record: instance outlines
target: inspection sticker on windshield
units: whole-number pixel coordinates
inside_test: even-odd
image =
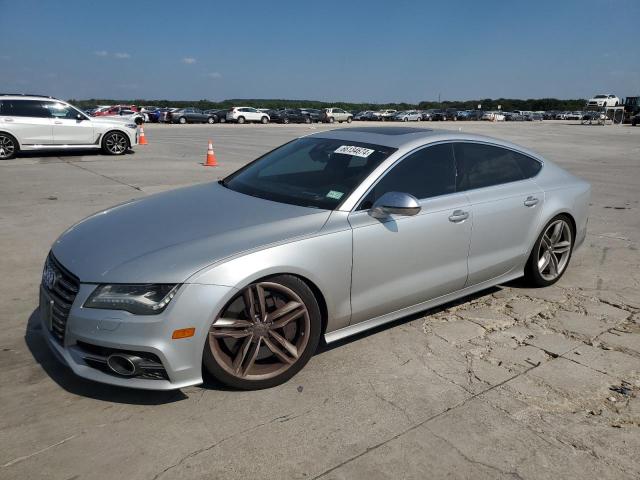
[[[343,154],[361,157],[366,158],[372,154],[376,150],[355,146],[347,145],[343,145],[336,149],[333,153]]]
[[[339,200],[344,194],[343,192],[335,191],[332,190],[328,192],[326,196],[328,198]]]

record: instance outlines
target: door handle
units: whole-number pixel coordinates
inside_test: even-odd
[[[465,220],[469,217],[469,213],[462,210],[455,210],[448,218],[451,222],[455,223],[459,223]]]
[[[58,120],[54,121],[55,124],[63,124],[63,122]]]
[[[524,205],[527,207],[532,207],[538,204],[539,201],[538,198],[531,196],[528,196],[524,202]]]
[[[5,118],[4,121],[7,122],[12,122],[15,121],[11,118]]]

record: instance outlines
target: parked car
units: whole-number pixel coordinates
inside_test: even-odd
[[[234,389],[270,388],[291,379],[310,359],[322,339],[330,343],[519,278],[536,287],[551,286],[566,273],[572,254],[585,241],[591,186],[532,151],[504,141],[471,134],[396,127],[386,129],[339,129],[321,132],[288,142],[221,180],[152,195],[100,212],[75,225],[56,240],[45,262],[40,289],[39,319],[45,341],[76,375],[102,383],[146,389],[168,390],[203,383],[203,369]]]
[[[226,113],[226,120],[229,122],[234,122],[239,124],[243,124],[247,122],[258,122],[264,124],[268,123],[270,119],[269,115],[252,107],[233,107]]]
[[[144,106],[140,108],[140,113],[143,115],[145,123],[146,122],[158,123],[160,118],[160,111],[158,107],[152,106]]]
[[[524,121],[526,120],[525,116],[519,113],[513,112],[504,112],[505,120],[506,121]]]
[[[595,96],[588,100],[587,105],[590,107],[597,107],[618,106],[620,103],[620,99],[616,95],[610,94],[600,94]]]
[[[6,160],[14,157],[19,151],[42,150],[99,149],[108,154],[121,155],[138,143],[137,132],[137,124],[127,118],[115,116],[103,117],[91,117],[67,102],[49,97],[18,95],[0,95],[0,160]]]
[[[226,114],[228,110],[224,109],[210,109],[202,112],[213,117],[214,121],[213,123],[222,123],[226,122]],[[224,120],[221,119],[224,117]]]
[[[499,111],[489,111],[484,113],[482,117],[482,120],[493,121],[503,121],[505,120],[505,116],[503,112]]]
[[[191,123],[207,123],[212,124],[216,122],[216,117],[212,114],[204,113],[202,110],[191,107],[186,108],[180,108],[167,112],[167,123],[174,123],[184,124]]]
[[[116,105],[114,106],[104,107],[97,110],[93,113],[93,116],[112,116],[119,115],[122,110],[129,110],[135,112],[139,111],[138,107],[134,105]]]
[[[372,112],[367,110],[365,111],[361,111],[355,114],[354,115],[353,119],[356,120],[360,121],[367,120],[368,115]]]
[[[383,109],[385,110],[380,110],[378,113],[377,118],[382,121],[392,120],[393,116],[397,113],[397,110],[391,109]]]
[[[269,114],[271,122],[287,124],[290,123],[311,123],[311,116],[299,109],[285,109],[278,111],[270,111]]]
[[[468,110],[467,120],[472,120],[477,121],[482,120],[483,114],[484,116],[484,111],[480,110],[470,110],[469,112]]]
[[[570,112],[568,113],[564,116],[566,120],[581,120],[583,116],[583,112],[577,111],[573,112]]]
[[[402,121],[406,122],[411,121],[422,121],[422,114],[414,110],[405,111],[396,113],[392,118],[395,121]]]
[[[318,123],[321,121],[321,117],[322,111],[318,109],[308,108],[302,108],[301,111],[308,115],[313,123]]]
[[[636,126],[636,125],[640,124],[640,112],[632,117],[631,118],[631,122],[632,126]]]
[[[530,112],[525,118],[526,121],[542,121],[543,119],[543,115],[537,112]]]
[[[323,122],[328,123],[332,123],[336,122],[340,123],[344,122],[351,123],[353,116],[352,114],[342,109],[338,108],[325,108],[322,113],[321,118]]]

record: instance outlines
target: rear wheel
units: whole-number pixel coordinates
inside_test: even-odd
[[[351,123],[352,121],[352,117],[348,117],[347,119],[347,123]]]
[[[534,286],[542,287],[552,285],[560,279],[566,270],[570,260],[574,244],[574,233],[571,221],[567,215],[558,215],[547,224],[537,240],[534,246],[525,268],[525,279]]]
[[[260,122],[263,124],[267,124],[268,122],[268,118],[266,116],[262,116]]]
[[[316,349],[321,335],[321,319],[318,304],[312,292],[302,280],[290,275],[281,275],[250,284],[234,297],[223,309],[210,328],[203,358],[204,364],[208,371],[220,381],[232,387],[249,390],[273,387],[289,380],[306,364]]]
[[[305,122],[303,123],[310,124],[311,122],[311,118],[307,116],[306,118],[305,116]]]
[[[187,122],[186,118],[184,117],[180,117],[179,119],[179,123],[182,124],[186,124]]]
[[[104,152],[110,155],[121,155],[125,153],[129,147],[129,141],[126,135],[121,132],[114,131],[106,134],[103,139],[102,144],[102,148]]]
[[[329,117],[328,122],[329,123],[333,123],[335,122],[335,118],[333,117]]]
[[[215,122],[215,118],[213,117],[208,117],[207,122],[209,124],[214,124]]]
[[[289,119],[285,117],[283,120],[284,125],[285,124],[289,124]]]
[[[239,118],[238,116],[237,123],[240,124],[244,124],[245,122],[245,118],[241,116]]]
[[[6,133],[0,133],[0,160],[7,160],[13,158],[17,153],[19,149],[18,143],[14,137]]]
[[[222,116],[224,117],[220,117],[219,119],[219,123],[226,123],[226,117]]]

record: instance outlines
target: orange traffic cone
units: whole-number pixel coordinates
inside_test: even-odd
[[[206,163],[205,161],[204,166],[209,166],[213,167],[217,166],[217,162],[213,148],[212,142],[213,141],[209,140],[206,158]]]
[[[146,139],[143,126],[141,125],[140,127],[139,140],[138,144],[141,145],[148,145],[148,143]]]

